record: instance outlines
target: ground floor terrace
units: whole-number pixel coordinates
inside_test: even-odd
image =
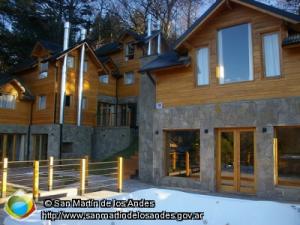
[[[140,129],[140,178],[146,181],[165,186],[172,186],[197,189],[211,192],[234,193],[253,195],[264,198],[300,201],[300,97],[295,97],[288,98],[233,102],[158,109],[153,113],[152,124],[141,124],[141,128],[147,125],[152,130],[151,134]],[[147,137],[153,140],[151,146]]]

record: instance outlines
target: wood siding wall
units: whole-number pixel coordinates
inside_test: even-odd
[[[130,85],[124,84],[124,81],[123,76],[118,82],[118,89],[119,97],[138,96],[139,94],[140,73],[138,72],[140,68],[140,62],[139,58],[143,56],[142,48],[135,46],[135,50],[134,59],[126,61],[125,58],[125,44],[129,42],[134,41],[132,37],[128,36],[122,40],[122,41],[124,45],[123,50],[117,53],[111,55],[111,57],[115,63],[118,67],[121,74],[124,75],[125,72],[134,72],[135,78],[135,79],[134,83]]]
[[[281,49],[281,69],[282,77],[265,79],[264,74],[262,52],[262,38],[263,34],[271,32],[280,32],[281,40],[287,36],[287,31],[283,21],[279,19],[246,7],[231,3],[232,9],[225,8],[210,17],[204,25],[190,36],[185,45],[189,47],[189,54],[192,59],[191,65],[187,68],[163,70],[156,73],[157,83],[157,102],[162,102],[165,107],[211,103],[245,100],[296,96],[300,96],[300,48]],[[252,27],[253,62],[254,80],[245,82],[220,85],[216,75],[217,61],[217,31],[222,28],[240,24],[242,23],[251,23]],[[210,85],[201,87],[196,86],[195,57],[195,50],[203,46],[208,46],[210,54]]]
[[[25,101],[20,100],[18,96],[16,100],[16,105],[15,109],[8,109],[0,108],[0,124],[20,124],[25,125],[29,123],[30,118],[30,114],[31,102]],[[0,92],[2,93],[11,94],[17,96],[21,95],[17,87],[13,87],[15,85],[7,84],[0,87]]]
[[[33,70],[26,71],[19,75],[24,83],[35,97],[35,100],[33,104],[32,119],[32,124],[49,124],[53,123],[54,119],[54,102],[55,96],[54,92],[55,86],[55,63],[49,63],[48,74],[47,78],[39,79],[39,67],[35,67]],[[39,96],[42,95],[46,96],[46,108],[41,110],[38,107]]]

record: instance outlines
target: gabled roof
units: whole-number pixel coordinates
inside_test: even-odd
[[[181,56],[177,53],[175,51],[171,51],[164,54],[158,56],[158,57],[142,67],[140,70],[140,72],[149,72],[161,69],[163,69],[176,66],[185,66],[189,64],[190,62],[190,58],[187,56]]]
[[[39,42],[44,48],[48,50],[52,53],[56,53],[61,51],[63,50],[62,46],[56,43],[49,41],[44,40],[40,40]]]
[[[295,33],[297,34],[292,34],[285,38],[282,43],[282,46],[288,46],[300,44],[300,33]]]
[[[30,69],[34,68],[37,65],[38,61],[38,60],[34,58],[30,58],[23,60],[23,62],[16,65],[9,71],[12,73],[16,73],[24,71]]]
[[[276,8],[272,6],[268,5],[252,0],[216,0],[216,2],[200,17],[192,24],[190,28],[185,31],[180,37],[175,44],[175,49],[177,49],[188,37],[206,21],[220,6],[224,4],[228,1],[243,5],[263,12],[268,14],[285,20],[292,23],[300,23],[300,15],[297,15],[286,11],[281,9]]]
[[[21,80],[17,78],[17,77],[7,73],[3,74],[4,73],[0,74],[0,86],[4,85],[5,84],[12,83],[18,86],[20,89],[22,93],[21,99],[24,100],[34,100],[34,96],[30,93],[29,89],[23,84]]]
[[[120,43],[116,42],[110,42],[112,43],[105,44],[95,50],[95,52],[98,57],[103,56],[117,52],[122,49],[122,45]]]

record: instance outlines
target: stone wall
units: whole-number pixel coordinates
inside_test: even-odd
[[[60,156],[59,151],[60,153],[60,126],[57,124],[51,124],[49,125],[33,125],[31,126],[30,141],[30,159],[31,159],[34,157],[32,156],[33,152],[33,137],[32,135],[40,134],[44,134],[48,135],[48,150],[47,154],[48,156],[52,156],[55,158],[59,158]]]
[[[274,163],[273,148],[274,126],[285,125],[300,125],[300,97],[293,97],[289,98],[249,101],[245,101],[217,104],[210,104],[162,109],[154,111],[152,120],[151,115],[147,115],[147,120],[154,125],[141,127],[140,140],[140,165],[143,164],[140,173],[141,178],[145,176],[150,177],[157,184],[161,185],[185,187],[197,187],[202,190],[214,192],[216,189],[215,129],[229,127],[256,127],[256,158],[257,166],[256,170],[257,196],[265,198],[274,198],[290,200],[300,200],[300,188],[296,188],[278,187],[274,185]],[[174,178],[166,177],[164,161],[166,161],[164,151],[164,129],[200,129],[200,153],[201,157],[200,166],[200,176],[199,180],[194,182],[186,178]],[[266,131],[262,130],[267,127]]]
[[[121,127],[103,128],[99,127],[94,129],[93,140],[93,150],[91,156],[93,159],[102,160],[128,147],[129,146],[133,139],[133,131],[128,127]]]
[[[62,158],[79,158],[85,156],[89,156],[91,155],[93,146],[92,145],[92,137],[94,130],[94,128],[90,126],[79,126],[79,127],[75,125],[64,125],[63,128],[63,143],[72,143],[72,150],[70,153],[66,153],[62,154]]]

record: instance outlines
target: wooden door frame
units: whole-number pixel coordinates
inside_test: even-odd
[[[253,139],[254,145],[253,143],[254,150],[253,148],[254,154],[253,153],[254,161],[254,176],[253,174],[254,180],[253,182],[254,188],[253,192],[256,193],[256,159],[256,130],[253,126],[248,128],[220,128],[216,129],[216,134],[217,132],[216,139],[216,144],[217,150],[216,148],[217,153],[216,156],[217,156],[216,160],[217,166],[216,164],[217,172],[216,176],[217,180],[216,182],[217,188],[216,186],[217,191],[226,191],[241,192],[240,183],[241,185],[240,166],[240,133],[243,132],[253,132]],[[233,176],[233,188],[228,188],[228,190],[224,190],[224,188],[222,188],[221,181],[221,133],[223,132],[232,132],[234,140],[233,144],[234,164],[233,162],[234,167]],[[244,192],[242,193],[246,193],[246,191]],[[251,192],[249,191],[249,193],[253,193]]]

